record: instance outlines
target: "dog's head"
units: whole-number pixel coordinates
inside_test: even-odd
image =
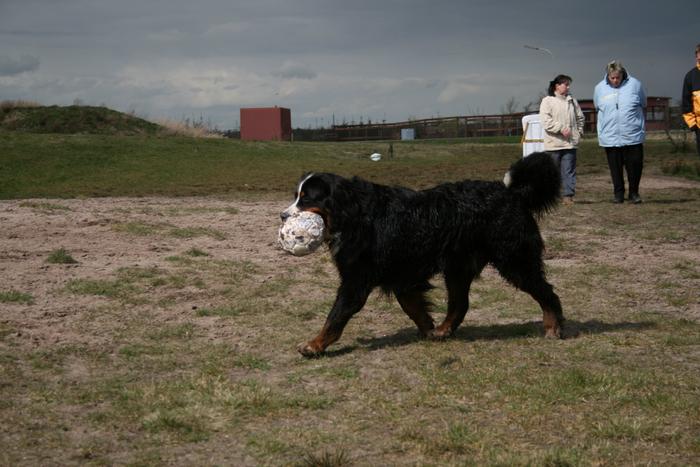
[[[279,214],[283,221],[293,214],[300,211],[307,211],[315,213],[321,216],[328,229],[331,225],[331,214],[332,196],[336,185],[340,177],[330,174],[324,173],[310,173],[303,176],[300,181],[294,194],[295,198],[294,202],[286,209]]]

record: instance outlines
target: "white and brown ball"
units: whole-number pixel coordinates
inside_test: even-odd
[[[303,256],[311,253],[318,249],[322,244],[324,240],[325,228],[322,217],[315,213],[304,211],[299,211],[289,216],[279,229],[279,243],[282,249],[296,256]]]

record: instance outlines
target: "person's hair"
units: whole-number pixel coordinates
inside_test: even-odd
[[[696,45],[695,50],[695,54],[698,54],[700,51],[700,43]]]
[[[554,96],[555,94],[555,86],[566,82],[570,83],[573,81],[571,77],[566,75],[560,74],[555,77],[554,80],[550,81],[548,89],[548,95],[550,96]]]
[[[619,60],[613,60],[607,64],[606,69],[606,77],[613,73],[620,73],[623,81],[627,80],[628,74],[625,68]]]

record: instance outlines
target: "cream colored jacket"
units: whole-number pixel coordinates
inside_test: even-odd
[[[576,148],[583,133],[584,123],[585,119],[578,103],[572,96],[555,96],[544,96],[540,106],[540,120],[544,133],[544,151],[551,151]],[[568,128],[572,130],[570,135],[567,139],[561,133],[564,128]]]

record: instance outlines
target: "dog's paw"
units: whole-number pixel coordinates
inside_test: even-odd
[[[305,357],[310,358],[316,357],[322,354],[323,350],[317,348],[310,342],[306,342],[301,344],[297,347],[298,352]]]
[[[563,333],[561,329],[562,328],[553,328],[551,329],[546,329],[544,338],[549,339],[563,339],[564,337]]]
[[[429,331],[427,334],[427,338],[433,340],[444,340],[448,338],[452,335],[452,331],[449,329],[445,330],[438,327]]]

